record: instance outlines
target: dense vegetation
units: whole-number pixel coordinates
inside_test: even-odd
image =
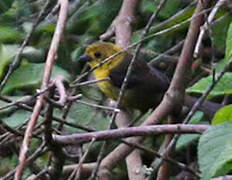
[[[61,39],[56,42],[59,47],[57,51],[51,43],[55,39],[60,37],[59,33],[55,33],[56,29],[61,28],[56,23],[60,18],[61,11],[65,9],[58,1],[50,0],[5,0],[0,2],[0,141],[0,177],[4,179],[21,179],[34,179],[59,179],[86,179],[92,174],[93,180],[97,175],[102,179],[106,177],[110,179],[156,179],[160,180],[169,179],[201,179],[208,180],[214,177],[228,175],[231,171],[232,105],[231,107],[232,81],[231,65],[232,59],[232,2],[220,0],[214,2],[183,0],[142,0],[138,2],[134,0],[117,0],[70,0],[64,33],[61,31]],[[114,136],[108,128],[116,129],[118,125],[113,117],[117,115],[116,121],[123,116],[102,93],[94,83],[84,83],[94,80],[87,65],[78,60],[88,45],[100,40],[115,42],[126,48],[128,44],[132,44],[129,52],[135,55],[137,45],[142,42],[137,59],[143,60],[163,72],[171,79],[183,69],[184,81],[181,86],[173,85],[181,95],[180,101],[174,97],[171,108],[165,115],[155,116],[163,125],[160,130],[155,129],[155,122],[150,123],[154,129],[150,130],[143,126],[140,133],[127,129],[134,136],[143,134],[144,139],[137,141],[130,141],[127,147],[133,147],[141,150],[136,155],[141,163],[136,162],[136,158],[125,162],[126,155],[115,153],[111,159],[109,154],[123,143],[121,137],[129,137],[119,132]],[[216,114],[208,114],[203,111],[191,110],[185,107],[181,111],[182,103],[184,92],[201,99],[224,105]],[[117,18],[123,15],[122,7],[127,5],[134,7],[131,17],[126,17],[130,21],[123,24],[133,28],[132,33],[128,30],[120,32],[119,26],[123,26]],[[152,109],[136,121],[134,126],[138,126],[146,120],[154,118],[153,114],[162,114],[161,106],[155,113]],[[161,157],[175,133],[182,134],[176,138],[175,145],[168,154],[168,158],[163,156],[165,160],[160,162]],[[60,142],[60,138],[66,136],[54,136],[59,135],[67,135],[71,134],[80,135],[81,140],[75,139],[76,143]],[[139,116],[139,111],[128,110],[125,114],[134,119]],[[94,132],[108,130],[102,137],[101,141],[96,141]],[[196,12],[200,22],[201,28],[195,29],[189,24],[194,24]],[[102,158],[105,166],[94,173],[97,168],[96,162]],[[22,149],[26,149],[27,160],[19,162],[19,158],[23,155]],[[188,39],[189,31],[196,33],[196,40],[192,41]],[[204,34],[198,46],[197,42],[200,31]],[[46,79],[43,74],[48,72],[52,69],[52,75]],[[183,49],[189,53],[188,58],[184,60]],[[34,126],[31,121],[36,114],[38,118]],[[81,137],[82,133],[93,132],[87,137]],[[201,3],[205,5],[199,13],[197,10]],[[47,62],[55,58],[55,63],[49,66]],[[181,125],[175,128],[166,124],[177,124]],[[14,172],[18,166],[23,167],[23,171],[18,170]],[[41,103],[37,113],[35,112],[39,101]],[[176,71],[178,64],[184,65]],[[105,162],[110,158],[112,164]],[[173,114],[173,109],[179,109]],[[172,95],[173,88],[168,95]],[[25,143],[29,143],[27,150]]]

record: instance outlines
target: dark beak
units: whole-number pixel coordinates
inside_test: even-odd
[[[80,55],[79,61],[82,62],[88,62],[92,61],[92,58],[89,56],[85,54],[84,53],[81,57]]]

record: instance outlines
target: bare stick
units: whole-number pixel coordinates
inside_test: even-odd
[[[62,145],[81,144],[89,142],[95,137],[95,141],[106,140],[111,140],[120,138],[124,138],[132,136],[146,136],[150,135],[167,134],[172,134],[179,133],[177,134],[190,133],[201,133],[208,129],[211,126],[207,125],[190,125],[177,124],[173,125],[159,125],[143,126],[117,129],[98,131],[96,132],[72,134],[70,135],[53,135],[54,141],[59,144]]]
[[[48,54],[45,66],[45,70],[43,76],[42,84],[41,89],[42,90],[47,87],[49,82],[52,70],[60,40],[63,33],[66,21],[67,16],[68,2],[67,0],[60,0],[60,13],[58,19],[57,25],[51,44]],[[19,162],[15,175],[15,180],[19,180],[21,179],[26,160],[26,155],[28,150],[32,132],[34,127],[37,122],[37,119],[39,115],[41,109],[45,95],[41,94],[36,102],[32,115],[27,127],[23,141],[23,142],[20,149]]]

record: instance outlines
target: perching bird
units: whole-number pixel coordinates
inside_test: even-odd
[[[120,105],[121,107],[138,109],[142,112],[146,112],[150,108],[154,108],[159,105],[169,85],[169,80],[165,74],[154,68],[149,66],[146,62],[140,60],[136,60],[133,65],[131,73],[128,79],[126,89]],[[126,52],[122,52],[107,62],[96,68],[93,72],[97,80],[108,78],[110,79],[108,81],[98,82],[98,86],[103,93],[108,97],[114,100],[117,100],[119,93],[121,87],[123,82],[130,62],[133,56]],[[97,42],[87,47],[84,55],[82,55],[80,59],[88,62],[91,68],[94,68],[107,58],[123,49],[121,47],[112,43],[104,42]],[[216,106],[212,108],[218,110],[220,106],[215,105]],[[206,105],[209,106],[209,104]]]

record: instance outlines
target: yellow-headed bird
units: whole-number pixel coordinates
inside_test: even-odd
[[[146,62],[140,60],[136,60],[132,67],[132,71],[128,79],[128,81],[122,101],[120,105],[121,107],[138,109],[143,112],[147,111],[149,108],[153,108],[157,106],[161,101],[169,85],[169,80],[166,75],[154,68],[148,66]],[[109,81],[98,82],[98,85],[102,92],[108,97],[114,100],[118,99],[119,92],[121,87],[128,68],[130,62],[132,58],[130,54],[126,52],[122,52],[110,60],[94,70],[93,72],[97,80],[109,78]],[[91,68],[98,66],[100,62],[104,61],[105,59],[118,52],[122,50],[122,48],[112,43],[104,42],[98,42],[88,46],[85,51],[85,54],[81,56],[81,59],[87,61]]]

